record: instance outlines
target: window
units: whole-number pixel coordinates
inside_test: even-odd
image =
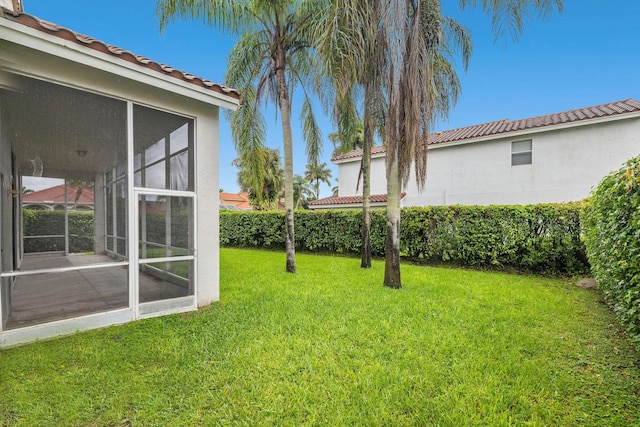
[[[522,141],[514,141],[511,146],[512,150],[511,162],[512,166],[524,165],[528,165],[532,164],[532,140],[526,140]]]
[[[135,153],[134,162],[134,185],[138,187],[184,191],[194,191],[194,174],[193,143],[194,121],[191,119],[137,105],[134,105],[134,149]]]

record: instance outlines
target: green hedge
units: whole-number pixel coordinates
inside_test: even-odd
[[[508,268],[547,274],[587,273],[589,269],[584,246],[580,239],[580,204],[549,204],[547,205],[470,207],[460,206],[407,208],[402,210],[401,251],[406,258],[420,262],[442,262],[479,267]],[[329,210],[325,211],[300,211],[295,213],[296,248],[303,251],[359,254],[361,247],[360,231],[361,210]],[[284,216],[282,212],[245,212],[223,211],[220,215],[220,240],[222,246],[253,247],[284,249]],[[64,234],[64,211],[36,211],[24,210],[24,236]],[[70,238],[70,252],[93,251],[93,212],[74,211],[69,213],[70,234],[79,236]],[[385,245],[385,210],[373,210],[371,217],[371,243],[373,256],[384,257]],[[64,239],[25,239],[25,252],[36,252],[64,250]],[[164,242],[164,218],[150,215],[147,232],[153,241]],[[187,224],[181,224],[176,217],[174,244],[186,247]]]
[[[408,208],[402,210],[401,249],[410,258],[431,261],[448,261],[463,265],[486,267],[509,268],[548,274],[586,273],[589,269],[584,246],[580,239],[580,204],[548,204],[521,206],[464,206]]]
[[[584,246],[580,239],[580,203],[519,206],[502,206],[474,207],[456,206],[408,208],[402,209],[401,252],[406,258],[421,262],[446,262],[459,265],[500,268],[511,268],[545,274],[562,274],[585,273],[589,271]],[[360,233],[361,214],[360,210],[331,210],[327,211],[301,211],[295,213],[296,248],[305,251],[359,254],[361,246]],[[222,246],[284,248],[284,216],[282,212],[221,212],[220,229]],[[373,256],[384,256],[386,213],[382,210],[373,210],[371,217],[371,243]]]
[[[31,210],[25,209],[23,212],[24,237],[35,236],[64,235],[64,211],[55,211]],[[93,240],[93,211],[69,211],[69,232],[70,236],[69,240],[70,252],[75,253],[94,251]],[[24,249],[25,253],[57,251],[65,251],[64,237],[56,238],[48,238],[24,238]]]
[[[630,337],[640,347],[640,156],[630,160],[622,169],[612,173],[603,179],[588,201],[583,213],[583,223],[586,247],[593,274],[605,298],[628,329]]]

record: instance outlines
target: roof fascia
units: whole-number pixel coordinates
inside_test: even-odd
[[[129,62],[61,38],[56,37],[5,18],[0,17],[0,40],[7,41],[19,45],[50,55],[58,57],[145,84],[173,93],[195,99],[202,102],[234,110],[238,109],[239,101],[234,98],[196,85]]]

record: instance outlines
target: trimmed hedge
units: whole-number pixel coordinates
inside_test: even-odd
[[[584,245],[580,239],[580,203],[519,206],[448,206],[403,208],[402,213],[401,252],[404,257],[414,261],[429,263],[440,262],[469,266],[519,270],[547,274],[564,274],[587,273],[589,269]],[[319,211],[299,211],[295,213],[296,245],[297,250],[314,252],[359,254],[361,249],[360,225],[361,210],[323,210]],[[220,214],[220,243],[224,246],[253,247],[285,249],[284,212],[262,211],[240,212],[223,210]],[[24,236],[64,234],[64,212],[24,210]],[[74,211],[69,213],[70,234],[78,236],[70,239],[71,252],[93,251],[93,212]],[[386,215],[384,210],[372,210],[371,215],[371,243],[373,256],[384,257]],[[25,253],[64,250],[64,239],[25,239]],[[147,232],[153,241],[164,242],[164,218],[149,215]],[[186,237],[188,233],[186,224],[175,224],[174,245],[187,247]]]
[[[402,213],[401,252],[405,258],[421,262],[442,262],[479,267],[508,268],[547,274],[564,274],[587,273],[589,269],[584,246],[580,239],[580,203],[519,206],[448,206],[403,208]],[[304,251],[360,254],[361,245],[360,234],[361,210],[330,210],[326,211],[300,211],[295,213],[296,248]],[[284,214],[280,212],[225,212],[220,214],[220,237],[222,246],[256,247],[284,249]],[[373,210],[371,217],[371,245],[373,256],[384,256],[386,213],[382,210]]]
[[[593,274],[605,299],[612,307],[627,329],[632,340],[640,347],[640,156],[630,160],[619,170],[612,173],[603,179],[586,204],[583,214],[583,222],[586,247]]]
[[[580,238],[580,203],[568,204],[548,204],[517,206],[464,206],[408,208],[402,210],[401,249],[409,258],[430,261],[441,261],[470,266],[505,268],[548,274],[566,274],[587,273],[589,269],[584,246]]]
[[[64,235],[64,211],[56,211],[34,210],[25,209],[23,212],[24,237],[35,236]],[[94,250],[93,241],[93,211],[69,211],[69,244],[71,253],[89,252]],[[24,249],[25,253],[57,251],[64,251],[64,237],[54,238],[47,237],[45,238],[24,238]]]

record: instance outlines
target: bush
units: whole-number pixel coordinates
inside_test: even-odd
[[[402,213],[401,252],[405,258],[421,262],[442,262],[479,267],[512,268],[539,273],[552,274],[586,273],[589,268],[583,244],[580,239],[579,203],[520,206],[451,206],[403,208]],[[320,211],[300,211],[295,213],[296,249],[305,251],[360,254],[361,249],[361,210],[324,210]],[[285,248],[284,214],[280,212],[221,212],[220,221],[221,246]],[[373,209],[371,217],[371,243],[373,256],[384,256],[386,212]]]
[[[323,210],[319,211],[299,211],[295,212],[296,249],[304,251],[323,253],[360,253],[361,247],[360,227],[361,221],[361,211],[353,210]],[[271,249],[285,249],[285,224],[284,211],[220,211],[220,242],[221,246],[244,247],[255,247]],[[384,211],[372,211],[371,219],[372,241],[372,255],[377,256],[383,256],[385,248],[384,233],[385,215]]]
[[[64,219],[64,211],[49,211],[24,209],[23,216],[24,237],[60,235],[64,236],[65,232]],[[69,248],[71,253],[89,252],[94,250],[93,239],[93,211],[69,211]],[[25,253],[57,251],[65,251],[64,237],[44,237],[40,238],[24,238],[24,249]]]
[[[432,262],[439,261],[471,266],[510,268],[548,274],[563,274],[584,273],[589,271],[583,244],[580,240],[579,204],[542,204],[522,206],[461,206],[406,208],[402,210],[401,247],[409,258]]]
[[[603,179],[588,201],[583,213],[584,236],[589,260],[592,266],[592,271],[606,300],[626,327],[633,341],[640,347],[640,156],[628,161],[624,167],[612,173]]]

